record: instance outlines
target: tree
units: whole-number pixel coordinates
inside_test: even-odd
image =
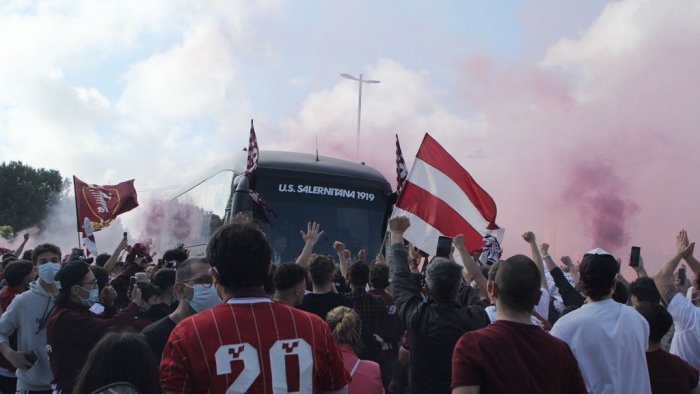
[[[56,170],[36,169],[19,162],[0,163],[0,226],[8,226],[17,231],[30,227],[39,223],[46,217],[49,207],[58,197],[63,188],[68,184]]]

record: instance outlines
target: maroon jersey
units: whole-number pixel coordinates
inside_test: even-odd
[[[233,299],[181,321],[172,332],[164,350],[160,368],[161,383],[165,392],[180,393],[310,393],[338,390],[345,387],[349,381],[349,377],[345,371],[341,354],[327,324],[317,316],[264,298]]]

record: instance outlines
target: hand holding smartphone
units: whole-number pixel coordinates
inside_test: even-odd
[[[637,267],[639,266],[640,258],[640,252],[641,248],[637,246],[632,246],[631,249],[629,266],[633,267]]]

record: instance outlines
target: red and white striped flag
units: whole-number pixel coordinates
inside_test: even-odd
[[[249,139],[249,143],[247,163],[247,167],[245,171],[246,174],[250,174],[257,168],[259,152],[258,147],[257,141],[252,118],[251,120],[251,126]]]
[[[87,250],[87,256],[93,255],[97,256],[98,252],[94,235],[94,232],[91,220],[89,218],[85,217],[83,225],[83,244]]]
[[[404,159],[402,153],[401,148],[399,142],[398,135],[396,135],[396,163],[397,183],[396,194],[400,195],[408,175],[408,170]]]
[[[404,235],[407,240],[426,253],[435,254],[439,235],[453,237],[459,234],[464,234],[466,247],[471,252],[481,249],[483,236],[491,233],[501,242],[504,231],[495,224],[497,210],[495,202],[487,192],[482,189],[465,169],[433,138],[426,133],[401,194],[391,216],[407,216],[412,224]]]

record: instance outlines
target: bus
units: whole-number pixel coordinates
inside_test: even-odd
[[[393,197],[390,183],[377,170],[366,165],[328,157],[294,152],[260,151],[257,168],[252,174],[244,175],[248,152],[244,150],[217,165],[174,196],[168,203],[167,214],[168,218],[161,228],[170,230],[163,237],[161,245],[180,243],[189,249],[191,257],[204,257],[209,236],[219,227],[231,221],[236,213],[249,210],[260,224],[271,245],[274,263],[293,262],[305,245],[299,230],[306,231],[308,221],[317,221],[325,232],[315,247],[315,252],[334,256],[333,242],[337,240],[344,242],[349,250],[356,254],[363,247],[371,257],[380,251]],[[253,190],[264,198],[275,214],[265,211],[250,198],[249,190]]]

